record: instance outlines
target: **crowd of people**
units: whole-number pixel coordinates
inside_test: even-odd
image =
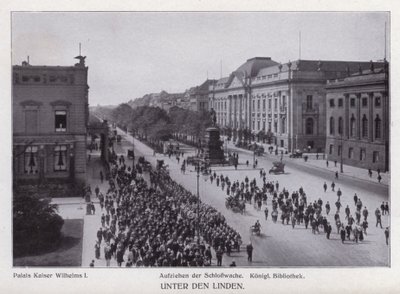
[[[150,170],[150,180],[146,181],[140,172],[140,164],[128,168],[120,157],[111,164],[111,168],[108,191],[105,196],[100,192],[95,192],[100,204],[101,214],[101,225],[97,233],[97,241],[95,247],[95,259],[106,259],[106,265],[110,266],[113,257],[119,266],[143,266],[147,267],[160,266],[164,267],[175,266],[209,266],[213,264],[213,250],[216,256],[217,265],[221,265],[222,254],[229,254],[233,250],[240,250],[241,236],[227,224],[224,216],[213,207],[202,202],[194,195],[172,180],[168,174],[161,170]]]
[[[331,209],[331,205],[328,200],[325,204],[321,198],[312,202],[308,202],[304,188],[300,187],[297,191],[290,192],[284,188],[280,189],[280,185],[278,181],[267,181],[265,170],[261,169],[260,173],[261,185],[257,185],[257,179],[250,180],[247,175],[241,183],[239,180],[233,181],[227,176],[213,172],[210,176],[210,182],[225,191],[227,196],[227,203],[242,203],[253,204],[255,209],[261,210],[264,203],[264,210],[265,220],[268,220],[269,214],[275,224],[278,220],[278,216],[283,225],[290,225],[294,228],[302,224],[307,230],[310,226],[312,234],[317,234],[324,233],[329,240],[332,232],[332,226],[329,220],[329,216]],[[355,194],[353,198],[355,208],[350,208],[348,204],[344,210],[344,216],[341,212],[342,204],[341,199],[342,193],[341,189],[335,190],[336,185],[334,181],[331,184],[332,192],[336,193],[337,199],[335,203],[336,210],[334,212],[334,223],[338,235],[339,233],[343,244],[348,241],[356,242],[363,241],[367,234],[369,210],[364,206],[360,197]],[[382,223],[381,216],[389,213],[389,204],[382,202],[381,206],[375,210],[376,226],[382,228]],[[266,202],[271,198],[272,211],[270,212]],[[326,182],[323,185],[323,190],[326,194],[328,186]],[[388,240],[389,230],[387,227],[385,233],[386,241]]]

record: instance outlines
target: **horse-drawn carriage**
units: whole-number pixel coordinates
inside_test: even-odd
[[[245,202],[244,200],[240,200],[236,197],[233,197],[231,196],[227,198],[225,204],[227,209],[232,209],[233,212],[238,213],[240,212],[242,215],[245,211]]]

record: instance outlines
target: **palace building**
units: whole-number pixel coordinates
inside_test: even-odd
[[[73,66],[34,66],[24,61],[21,66],[14,65],[12,69],[13,123],[13,166],[14,180],[29,182],[41,182],[54,180],[60,182],[72,182],[77,179],[86,180],[86,142],[88,118],[88,67],[85,66],[84,57],[78,55],[79,62]]]
[[[389,171],[389,109],[388,72],[388,63],[376,64],[371,62],[369,69],[363,70],[360,68],[358,72],[343,78],[328,81],[327,86],[327,102],[326,106],[327,130],[326,152],[328,153],[328,159],[363,168],[385,171]]]
[[[267,132],[273,135],[272,143],[291,152],[297,149],[307,149],[314,152],[324,152],[326,141],[326,83],[328,79],[340,78],[344,77],[349,73],[357,72],[359,67],[366,70],[369,66],[369,62],[333,61],[305,60],[299,60],[282,64],[274,61],[269,57],[255,57],[248,60],[236,70],[227,77],[223,77],[209,87],[209,109],[213,108],[216,112],[217,124],[222,128],[232,128],[234,141],[240,140],[240,132],[247,129],[254,135]]]

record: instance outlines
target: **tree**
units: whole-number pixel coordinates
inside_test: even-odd
[[[19,195],[18,193],[14,193],[13,210],[13,235],[14,255],[17,256],[22,254],[31,253],[46,249],[51,247],[59,241],[61,237],[61,231],[64,221],[57,213],[57,205],[50,205],[50,200],[38,199],[30,195]]]

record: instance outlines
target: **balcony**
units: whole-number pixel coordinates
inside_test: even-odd
[[[302,113],[305,114],[318,114],[319,112],[319,104],[317,104],[317,103],[312,106],[314,107],[307,107],[306,103],[303,103],[302,106]]]

